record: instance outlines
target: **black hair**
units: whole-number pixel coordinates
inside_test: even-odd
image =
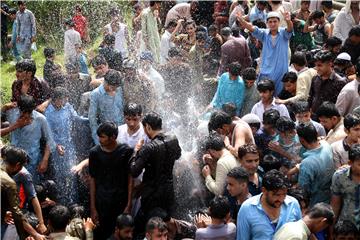
[[[319,61],[324,63],[327,62],[332,62],[334,58],[334,57],[331,51],[325,50],[321,50],[317,52],[314,57],[315,61]]]
[[[249,173],[242,167],[235,167],[228,172],[227,177],[229,177],[233,178],[239,182],[244,182],[248,183],[249,181]]]
[[[188,25],[192,25],[196,26],[195,21],[191,20],[187,20],[184,25],[185,25],[185,29]]]
[[[296,128],[299,138],[303,138],[308,144],[317,142],[317,140],[318,134],[316,129],[312,123],[300,123]]]
[[[357,26],[352,27],[349,32],[348,37],[349,35],[349,39],[351,36],[360,36],[360,27],[359,25],[355,25]]]
[[[162,119],[160,115],[154,112],[150,112],[146,114],[142,120],[142,123],[145,128],[146,123],[147,124],[153,129],[151,130],[161,130],[162,128]]]
[[[284,116],[282,116],[277,120],[276,125],[276,127],[277,131],[282,132],[290,131],[291,130],[295,130],[296,127],[294,122],[288,117]]]
[[[134,220],[131,215],[127,214],[121,214],[117,217],[116,222],[116,228],[120,229],[119,230],[123,229],[127,227],[133,228],[134,226]]]
[[[291,63],[294,64],[296,64],[302,67],[307,65],[306,55],[305,53],[300,51],[296,51],[293,55],[292,53],[291,59]]]
[[[122,77],[120,73],[120,72],[117,71],[112,69],[108,69],[110,70],[105,74],[104,78],[104,82],[108,84],[109,85],[119,87],[121,85],[122,81]]]
[[[196,32],[202,32],[206,34],[207,37],[207,28],[202,25],[198,25],[197,27],[196,25]]]
[[[212,218],[219,219],[224,219],[230,211],[230,205],[227,198],[223,196],[217,196],[211,200],[209,206],[209,214]]]
[[[50,210],[49,215],[49,220],[52,228],[56,231],[57,231],[65,229],[71,218],[70,212],[68,208],[64,206],[60,205],[56,205]]]
[[[244,157],[245,155],[250,153],[253,154],[259,154],[258,150],[256,145],[251,143],[249,143],[247,144],[241,145],[238,149],[238,158],[240,159]]]
[[[124,116],[141,116],[142,114],[142,106],[138,104],[130,102],[131,103],[126,104],[124,108]]]
[[[52,180],[46,180],[36,185],[34,185],[35,190],[40,203],[46,200],[46,198],[53,199],[51,200],[56,200],[57,192],[57,187],[56,183]]]
[[[359,236],[360,233],[355,224],[354,224],[349,220],[345,220],[341,221],[341,220],[337,222],[334,227],[334,236],[344,235],[346,236],[348,235]]]
[[[35,76],[36,70],[37,70],[35,61],[31,59],[24,59],[16,63],[15,67],[16,71],[22,71],[31,72],[33,77]]]
[[[229,37],[232,33],[232,32],[230,27],[225,27],[221,29],[220,34],[225,37]]]
[[[177,23],[175,19],[171,20],[170,20],[167,25],[166,28],[167,29],[171,28],[172,27],[176,27],[177,25]]]
[[[209,132],[210,131],[214,130],[215,131],[220,128],[222,128],[224,124],[231,124],[232,122],[232,120],[230,116],[224,112],[222,111],[216,111],[211,114],[210,119],[208,125]]]
[[[17,13],[17,10],[14,8],[10,8],[8,11],[8,13],[9,15],[13,15]]]
[[[294,104],[293,110],[295,114],[299,114],[303,113],[310,112],[310,108],[308,103],[307,101],[303,101],[299,100],[301,101],[296,101]]]
[[[196,40],[201,40],[205,41],[207,38],[207,36],[205,32],[196,32]]]
[[[252,128],[254,128],[258,130],[259,128],[260,130],[261,124],[260,122],[256,122],[254,123],[248,123],[248,125]]]
[[[235,104],[231,102],[229,102],[224,104],[223,103],[221,110],[228,114],[231,118],[235,116],[236,116],[236,111],[237,109]]]
[[[113,17],[114,16],[116,16],[120,14],[119,10],[115,7],[114,7],[110,9],[109,14],[109,15]]]
[[[228,67],[229,71],[230,74],[234,76],[239,76],[241,73],[241,64],[238,62],[234,62],[230,63]]]
[[[327,224],[331,225],[334,221],[335,215],[331,205],[323,202],[322,202],[314,205],[307,213],[307,214],[311,219],[322,218],[320,217],[326,218],[326,220]]]
[[[165,222],[167,222],[171,220],[171,217],[167,211],[162,208],[158,207],[155,208],[150,211],[149,211],[148,215],[148,219],[155,217],[159,217],[160,218]]]
[[[211,31],[217,31],[217,29],[216,25],[210,25],[208,28],[209,33]]]
[[[332,37],[327,38],[326,42],[325,40],[325,46],[328,47],[335,47],[342,44],[342,40],[337,37],[334,36]]]
[[[249,67],[245,69],[242,72],[242,77],[245,81],[248,80],[256,80],[257,78],[256,69],[252,67]]]
[[[340,114],[335,104],[331,102],[327,101],[326,101],[322,103],[319,108],[318,108],[316,113],[318,117],[323,117],[330,118],[335,116],[336,117],[340,117]]]
[[[268,154],[264,156],[260,164],[264,171],[267,172],[273,170],[279,170],[281,168],[282,164],[281,160],[278,158],[277,158],[271,154]]]
[[[75,10],[79,10],[77,11],[82,12],[82,8],[80,4],[76,4],[75,6]]]
[[[236,25],[235,25],[231,27],[232,35],[235,37],[240,37],[240,28]]]
[[[280,117],[280,114],[278,110],[274,109],[267,109],[263,114],[263,124],[267,124],[270,125],[275,126],[277,121]]]
[[[349,161],[353,161],[360,160],[360,144],[355,144],[353,145],[352,145],[350,149],[348,154],[349,156]]]
[[[275,191],[283,189],[287,189],[291,186],[290,185],[289,181],[283,173],[277,170],[273,169],[274,170],[271,170],[266,173],[265,174],[263,178],[263,187],[268,191]]]
[[[21,165],[23,165],[27,163],[28,161],[28,156],[26,152],[22,149],[14,146],[9,145],[5,145],[5,146],[1,148],[1,156],[4,162],[10,165],[10,166],[14,166],[19,163]]]
[[[49,58],[54,56],[55,54],[55,49],[53,48],[48,47],[44,48],[44,49],[43,53],[45,57],[45,58]]]
[[[313,19],[318,19],[324,17],[324,12],[319,10],[314,10],[313,13],[313,17],[312,15]]]
[[[71,218],[78,218],[83,219],[85,216],[85,210],[84,206],[82,206],[78,204],[73,204],[69,206],[69,210],[70,212]]]
[[[287,195],[294,197],[299,203],[300,207],[302,208],[304,207],[305,209],[308,208],[309,204],[309,197],[307,192],[301,187],[297,187],[295,188],[290,188],[287,193]],[[303,206],[302,207],[301,202],[304,202],[305,206]]]
[[[285,73],[281,81],[283,82],[287,82],[296,83],[297,81],[297,74],[294,72],[290,72],[292,71]]]
[[[150,1],[149,6],[151,7],[155,5],[157,3],[161,3],[161,1]]]
[[[17,102],[18,107],[20,111],[20,112],[25,113],[31,113],[36,108],[36,104],[35,100],[32,96],[28,95],[21,95],[19,100]]]
[[[180,49],[176,47],[171,47],[169,50],[168,54],[169,58],[176,57],[181,57],[182,55]]]
[[[70,18],[68,20],[67,18],[64,22],[64,24],[70,27],[74,27],[75,25],[74,21]]]
[[[117,125],[113,122],[104,122],[99,126],[97,130],[97,134],[98,136],[102,135],[102,134],[107,136],[108,137],[115,137],[115,139],[118,135],[118,129]]]
[[[17,1],[18,6],[21,5],[26,5],[26,1]]]
[[[166,223],[160,218],[158,217],[153,217],[149,219],[146,225],[146,231],[147,233],[151,233],[156,229],[158,229],[159,232],[163,232],[168,230]]]
[[[257,90],[260,92],[264,92],[268,90],[270,91],[274,91],[275,90],[275,86],[273,81],[268,79],[264,79],[264,80],[259,81],[257,86]]]
[[[108,64],[104,56],[102,55],[98,55],[96,56],[91,60],[91,64],[93,68],[95,68],[101,65],[108,65]]]
[[[107,45],[114,45],[115,43],[115,36],[112,34],[106,34],[104,37],[104,43]]]
[[[349,114],[345,116],[343,121],[344,127],[345,129],[349,130],[354,127],[358,125],[360,125],[360,116],[355,114]]]
[[[325,7],[330,9],[333,8],[333,2],[330,0],[331,1],[327,0],[322,0],[321,2],[321,6]]]
[[[55,87],[51,95],[52,96],[52,100],[61,99],[67,97],[68,97],[68,90],[63,87]]]
[[[204,145],[205,145],[205,150],[211,150],[220,151],[224,149],[225,147],[225,145],[223,139],[220,135],[216,133],[211,133],[207,138]]]
[[[252,22],[253,25],[258,27],[259,28],[266,28],[267,27],[265,22],[259,19],[256,20]]]

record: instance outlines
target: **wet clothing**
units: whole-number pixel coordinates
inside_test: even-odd
[[[25,167],[22,167],[22,168],[17,174],[13,176],[13,179],[16,183],[19,196],[20,203],[19,206],[21,209],[26,208],[28,203],[31,203],[32,199],[36,197],[37,197],[31,174],[28,171]]]
[[[109,46],[102,48],[99,49],[99,54],[102,55],[103,55],[107,62],[110,69],[115,69],[113,70],[121,71],[122,69],[122,62],[123,58],[121,52],[120,52],[116,50],[112,47],[107,47]]]
[[[152,52],[154,59],[156,63],[159,63],[160,57],[160,37],[159,33],[157,20],[153,12],[150,7],[148,7],[143,10],[141,14],[141,24],[142,46],[141,48],[144,52],[144,50],[148,50]],[[145,44],[145,40],[147,43],[149,44]]]
[[[36,36],[36,21],[34,15],[30,10],[26,9],[25,8],[24,12],[18,11],[16,15],[17,27],[17,36],[20,40],[17,44],[19,50],[22,54],[24,58],[31,58],[31,46],[32,44],[31,39]]]
[[[80,35],[82,40],[85,40],[86,36],[87,20],[83,15],[75,15],[72,19],[75,25],[74,28],[75,31],[79,32]]]
[[[77,54],[75,45],[77,44],[81,44],[82,43],[80,35],[80,33],[76,31],[72,28],[70,28],[65,32],[64,39],[64,52],[65,64],[70,63],[76,65],[77,61]]]
[[[32,81],[31,79],[30,85],[26,94],[31,96],[35,99],[36,105],[39,105],[45,101],[50,98],[50,91],[49,86],[46,81],[34,77]],[[11,100],[12,102],[16,102],[20,100],[20,98],[23,93],[21,92],[22,86],[22,81],[18,80],[17,80],[13,82],[12,87],[12,96]]]
[[[46,59],[44,66],[43,73],[44,79],[48,84],[51,89],[54,89],[55,87],[62,86],[64,87],[65,86],[66,78],[65,74],[62,72],[61,67],[61,66],[50,60]]]

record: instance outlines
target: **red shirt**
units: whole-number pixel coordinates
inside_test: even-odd
[[[85,17],[81,15],[75,15],[72,20],[73,20],[74,24],[75,24],[74,28],[77,32],[81,33],[80,34],[82,40],[85,36],[85,30],[87,25],[87,21]]]

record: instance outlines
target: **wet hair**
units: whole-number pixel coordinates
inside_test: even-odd
[[[16,71],[21,71],[30,72],[32,73],[32,77],[34,77],[37,69],[35,61],[31,59],[24,59],[16,63],[15,67]]]
[[[249,181],[249,173],[242,167],[235,167],[228,172],[227,177],[229,177],[233,178],[237,181],[241,183],[244,182],[248,183]]]
[[[115,137],[115,139],[118,135],[118,129],[117,125],[113,122],[104,122],[99,126],[97,130],[97,134],[98,136],[102,135],[106,135],[108,137]]]
[[[324,12],[319,10],[314,10],[313,13],[313,19],[319,19],[323,17],[324,17]]]
[[[300,51],[296,51],[293,55],[292,53],[291,59],[291,63],[294,64],[296,64],[302,67],[307,65],[306,55],[305,53]]]
[[[149,219],[146,225],[146,231],[147,233],[151,233],[156,229],[160,232],[164,232],[168,230],[166,223],[159,217],[153,217]]]
[[[185,25],[185,29],[188,25],[192,25],[196,26],[195,21],[191,20],[187,20],[184,25]]]
[[[18,11],[14,8],[10,8],[8,11],[8,14],[11,15],[15,15],[17,12]]]
[[[277,121],[280,117],[280,114],[278,110],[274,109],[267,109],[263,114],[263,124],[267,124],[270,125],[275,126]]]
[[[294,72],[288,72],[286,73],[285,73],[281,81],[285,83],[285,82],[296,83],[297,81],[297,74]]]
[[[93,68],[95,68],[101,65],[108,65],[108,64],[104,56],[102,55],[98,55],[96,56],[91,60],[91,64]]]
[[[353,235],[354,237],[359,236],[360,233],[355,224],[348,220],[345,220],[341,221],[341,220],[337,222],[334,227],[334,236],[345,235],[343,236]]]
[[[349,114],[345,116],[343,121],[344,127],[345,129],[349,130],[354,127],[358,125],[360,125],[360,116],[355,114]]]
[[[223,127],[223,125],[232,123],[232,120],[230,116],[224,112],[222,111],[216,111],[211,114],[208,126],[209,131],[215,131],[218,129]]]
[[[214,25],[210,25],[208,28],[208,32],[215,31],[217,31],[217,27]]]
[[[317,142],[317,138],[318,134],[316,129],[312,123],[300,123],[296,128],[299,138],[303,138],[308,144]]]
[[[26,5],[26,1],[17,1],[18,6],[21,5]]]
[[[263,21],[259,19],[256,20],[252,22],[253,25],[258,27],[259,28],[265,28],[263,29],[267,28],[266,23]]]
[[[143,127],[144,126],[147,124],[153,129],[151,130],[161,130],[162,128],[162,119],[160,115],[154,112],[150,112],[146,114],[142,120]]]
[[[277,131],[281,132],[292,131],[290,130],[295,130],[296,127],[294,122],[288,117],[284,116],[282,116],[277,120],[276,125],[276,127]]]
[[[161,3],[161,1],[150,1],[149,4],[150,8],[151,7],[158,3]]]
[[[264,79],[264,80],[259,81],[257,86],[257,90],[260,92],[264,92],[268,90],[270,91],[274,91],[275,89],[275,87],[274,82],[268,79]]]
[[[109,85],[118,87],[120,86],[122,81],[122,77],[120,73],[120,72],[117,71],[112,69],[108,69],[110,70],[105,74],[104,78],[104,82],[108,84]]]
[[[236,111],[237,109],[235,104],[231,102],[223,104],[221,110],[228,114],[231,118],[236,116]]]
[[[206,33],[202,32],[197,32],[196,35],[196,39],[197,41],[200,40],[206,41],[207,37]]]
[[[330,9],[334,7],[333,6],[332,0],[328,1],[330,0],[322,0],[321,2],[321,6],[325,7]]]
[[[222,28],[220,32],[221,36],[228,37],[232,34],[231,28],[229,27],[226,27]]]
[[[51,95],[52,96],[52,100],[61,99],[67,97],[68,97],[68,90],[63,87],[55,87]]]
[[[267,172],[273,170],[279,170],[281,168],[282,164],[281,160],[278,158],[277,158],[271,154],[268,154],[264,156],[260,163],[261,166],[265,172]]]
[[[360,144],[355,144],[353,145],[352,145],[349,151],[349,161],[353,161],[360,160]]]
[[[259,154],[258,150],[256,145],[251,143],[246,143],[248,144],[241,145],[238,149],[238,158],[241,159],[247,154]]]
[[[10,165],[10,166],[14,166],[19,163],[21,165],[23,165],[27,163],[28,161],[28,156],[26,152],[22,149],[11,145],[5,145],[5,146],[1,148],[1,156],[4,162]]]
[[[198,25],[197,27],[196,25],[196,32],[202,32],[206,34],[207,37],[207,28],[202,25]]]
[[[55,49],[53,48],[48,47],[44,48],[44,49],[43,53],[45,57],[45,58],[49,58],[54,56],[55,54]]]
[[[283,173],[277,170],[273,169],[264,174],[263,181],[262,183],[264,188],[268,191],[275,191],[283,189],[287,189],[291,186],[290,185],[289,181]]]
[[[223,196],[217,196],[211,200],[209,204],[209,214],[212,218],[219,219],[224,219],[230,211],[230,206],[229,202],[227,198]]]
[[[325,46],[328,47],[332,47],[332,48],[342,44],[342,40],[337,37],[333,36],[334,37],[329,37],[325,42]]]
[[[104,43],[107,45],[114,45],[115,43],[115,36],[112,34],[106,34],[104,38]]]
[[[239,76],[241,73],[241,64],[238,62],[234,62],[230,63],[228,67],[229,69],[229,73],[234,76]]]
[[[310,108],[308,102],[306,101],[296,101],[294,104],[293,110],[295,114],[298,114],[310,112]]]
[[[110,8],[109,15],[113,17],[120,15],[118,14],[120,14],[119,10],[115,7],[114,6],[111,10]]]
[[[85,216],[85,210],[84,206],[78,205],[80,204],[73,204],[69,206],[69,207],[71,218],[78,218],[83,219]]]
[[[295,188],[290,188],[287,193],[287,195],[294,197],[299,203],[300,207],[302,208],[304,207],[305,209],[308,208],[309,204],[309,197],[306,191],[301,187],[297,187]],[[305,206],[303,206],[302,207],[301,202],[304,202]]]
[[[138,104],[130,102],[131,103],[126,104],[124,108],[124,116],[141,116],[142,114],[142,106]]]
[[[19,100],[17,102],[18,107],[20,111],[20,112],[25,113],[31,113],[36,107],[36,103],[33,97],[29,95],[21,95]]]
[[[36,185],[34,185],[36,193],[40,203],[44,201],[45,201],[46,198],[49,198],[53,200],[56,200],[57,192],[57,187],[56,183],[52,180],[46,180]]]
[[[314,57],[315,61],[319,61],[324,63],[327,62],[332,62],[334,58],[333,54],[330,51],[326,50],[321,50],[317,52]]]
[[[240,37],[240,28],[237,26],[235,25],[231,27],[232,35],[235,37]]]
[[[242,77],[245,81],[248,80],[256,80],[257,78],[256,69],[252,67],[249,67],[245,69],[242,72]]]
[[[60,205],[56,205],[50,210],[49,215],[49,220],[52,228],[56,231],[60,230],[65,229],[67,225],[70,221],[71,217],[69,209],[67,207]]]
[[[205,150],[211,150],[220,151],[224,149],[225,147],[225,145],[223,139],[220,135],[216,133],[211,133],[206,139],[204,144],[205,146]]]
[[[165,222],[167,222],[171,220],[171,217],[167,211],[162,208],[158,207],[155,208],[150,211],[149,211],[148,215],[148,219],[155,217],[159,217],[160,218]]]
[[[182,55],[180,49],[176,47],[171,47],[169,50],[168,54],[169,58],[177,57],[181,57]]]
[[[326,218],[326,223],[330,225],[334,222],[335,215],[331,205],[323,202],[315,204],[306,214],[312,219],[321,218]]]
[[[116,222],[116,229],[117,227],[120,231],[121,230],[127,227],[133,228],[134,226],[134,220],[132,216],[128,214],[121,214],[117,217]]]
[[[358,25],[353,27],[352,27],[349,32],[348,36],[350,37],[355,36],[360,36],[360,26]]]
[[[79,10],[77,11],[82,12],[82,8],[81,5],[77,4],[75,6],[75,10]]]
[[[323,117],[330,118],[335,116],[336,117],[340,117],[340,114],[335,104],[331,102],[327,101],[326,101],[322,103],[319,108],[318,108],[316,113],[318,117]]]
[[[167,29],[171,28],[172,27],[176,27],[177,25],[177,24],[176,20],[172,19],[174,20],[170,20],[167,25],[166,28]]]
[[[73,20],[69,18],[70,19],[66,19],[64,22],[64,24],[70,27],[74,27],[75,25],[75,24]]]

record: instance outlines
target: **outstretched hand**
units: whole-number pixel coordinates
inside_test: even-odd
[[[283,16],[285,21],[291,21],[291,16],[290,12],[286,11],[281,11],[282,16]]]

